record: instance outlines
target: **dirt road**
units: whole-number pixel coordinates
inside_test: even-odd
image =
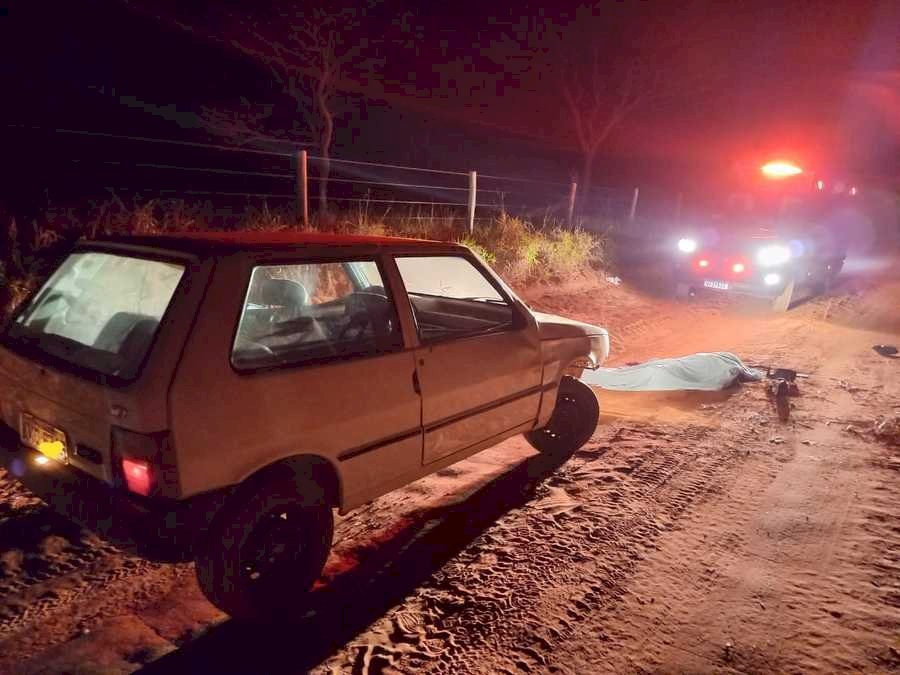
[[[338,524],[336,549],[309,613],[298,626],[256,631],[229,621],[202,600],[188,565],[154,565],[130,557],[51,516],[39,503],[0,480],[0,672],[19,672],[152,672],[452,672],[882,672],[900,669],[900,450],[868,433],[872,420],[900,412],[900,362],[872,352],[872,344],[900,342],[900,279],[882,270],[851,271],[841,287],[784,315],[772,315],[755,303],[705,302],[685,306],[616,287],[583,284],[529,293],[534,306],[607,325],[613,333],[614,364],[705,350],[733,350],[748,362],[791,367],[806,373],[788,423],[780,423],[760,383],[711,394],[599,394],[605,417],[591,442],[561,467],[535,454],[522,440],[510,441],[349,514]]]

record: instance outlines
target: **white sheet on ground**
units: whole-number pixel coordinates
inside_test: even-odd
[[[745,366],[736,355],[726,352],[699,353],[677,358],[655,359],[638,365],[616,368],[600,368],[594,371],[585,370],[581,378],[585,383],[607,389],[622,391],[721,390],[739,381],[758,381],[765,375],[761,372]]]

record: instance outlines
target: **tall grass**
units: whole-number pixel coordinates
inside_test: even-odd
[[[232,210],[219,211],[209,202],[153,201],[128,206],[116,198],[98,205],[87,214],[66,213],[31,224],[26,234],[9,219],[0,224],[6,231],[6,241],[0,241],[0,315],[16,306],[45,275],[79,236],[91,238],[106,234],[138,234],[188,232],[215,229],[273,231],[298,229],[292,212],[263,206],[236,213]],[[605,242],[584,231],[567,229],[552,223],[535,226],[519,218],[504,214],[486,223],[479,223],[472,234],[464,232],[463,222],[449,213],[430,211],[372,213],[364,204],[358,210],[331,216],[328,221],[314,222],[315,230],[376,235],[390,235],[459,242],[469,247],[511,284],[560,281],[603,266],[608,255],[608,247]]]

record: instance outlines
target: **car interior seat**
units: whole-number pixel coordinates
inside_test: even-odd
[[[261,283],[260,296],[261,303],[267,306],[268,327],[264,329],[264,343],[269,347],[281,346],[305,342],[322,341],[327,340],[327,335],[321,324],[309,314],[310,304],[310,296],[304,285],[297,281],[284,279],[267,279]],[[290,323],[305,316],[309,316],[309,322],[294,325]],[[280,324],[283,328],[283,332],[278,330]]]

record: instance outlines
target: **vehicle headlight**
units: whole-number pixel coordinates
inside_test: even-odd
[[[694,253],[697,249],[697,244],[696,240],[689,238],[683,238],[679,240],[677,245],[679,250],[684,253]]]
[[[791,258],[791,251],[787,246],[781,245],[769,245],[760,249],[757,255],[757,261],[762,266],[773,266],[785,263]]]

